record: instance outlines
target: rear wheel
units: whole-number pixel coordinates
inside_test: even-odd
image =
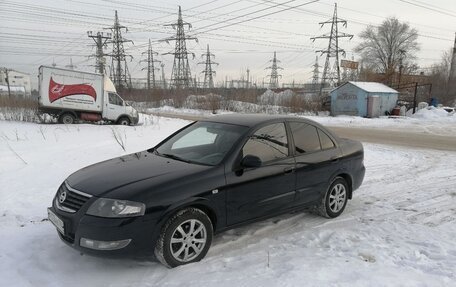
[[[60,123],[65,124],[74,124],[76,120],[74,116],[70,113],[64,113],[60,115],[58,120],[59,120]]]
[[[171,268],[181,265],[199,261],[206,255],[211,244],[213,233],[213,229],[212,224],[208,216],[202,210],[195,208],[188,208],[180,211],[168,220],[162,230],[160,237],[155,246],[155,254],[158,260],[165,265]]]
[[[348,187],[347,183],[344,178],[340,177],[336,177],[330,186],[324,197],[322,198],[320,203],[315,209],[316,213],[324,217],[330,218],[334,218],[339,216],[344,210],[346,206],[348,199]]]
[[[117,122],[120,125],[130,125],[130,121],[129,118],[125,117],[120,118]]]

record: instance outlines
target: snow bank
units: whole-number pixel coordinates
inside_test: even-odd
[[[447,119],[449,118],[447,117],[453,117],[454,113],[449,113],[443,109],[431,106],[426,108],[418,110],[415,114],[411,115],[412,118],[415,118],[429,120],[442,119],[440,118]],[[454,117],[454,120],[456,124],[456,117]]]

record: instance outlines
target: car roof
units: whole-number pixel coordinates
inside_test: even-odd
[[[271,121],[289,120],[302,121],[318,125],[317,123],[311,120],[301,117],[288,116],[278,115],[256,114],[224,114],[222,115],[212,116],[203,120],[204,121],[216,122],[223,123],[253,127],[259,124],[264,123]]]

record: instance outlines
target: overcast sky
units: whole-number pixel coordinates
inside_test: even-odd
[[[130,28],[123,36],[134,41],[134,45],[126,44],[124,49],[134,57],[128,65],[133,79],[145,79],[144,63],[139,62],[147,57],[141,53],[147,50],[148,39],[153,40],[153,47],[159,54],[157,58],[165,64],[166,78],[170,77],[173,55],[161,55],[174,50],[174,42],[166,43],[158,40],[174,35],[172,28],[163,25],[177,21],[178,4],[182,6],[183,19],[193,25],[187,35],[194,35],[200,40],[187,42],[188,50],[195,53],[196,59],[190,59],[192,75],[202,78],[203,65],[198,65],[208,43],[217,63],[215,83],[230,79],[240,79],[248,67],[253,78],[256,82],[268,81],[268,67],[275,51],[282,67],[280,83],[289,83],[293,81],[300,83],[311,81],[313,65],[317,54],[315,50],[325,49],[328,44],[327,40],[310,41],[311,37],[329,33],[330,25],[321,26],[317,23],[331,19],[335,1],[323,0],[305,5],[309,0],[204,0],[192,1],[134,0],[0,0],[0,38],[0,65],[29,73],[35,78],[39,65],[50,65],[54,62],[61,67],[69,64],[71,58],[78,70],[94,71],[95,60],[87,57],[94,53],[93,40],[87,37],[87,31],[103,31],[114,23],[114,11],[118,10],[120,23]],[[358,60],[358,55],[351,50],[361,41],[357,36],[368,25],[378,25],[388,17],[393,16],[419,30],[421,50],[418,55],[418,63],[425,73],[432,64],[439,61],[443,52],[452,48],[456,30],[456,0],[384,0],[380,1],[364,0],[338,0],[338,17],[348,21],[347,27],[339,27],[339,31],[355,35],[352,40],[340,39],[340,47],[347,51],[346,58]],[[279,11],[299,5],[304,5],[284,12]],[[325,57],[319,57],[319,64],[323,65]],[[109,45],[106,54],[113,49]],[[241,21],[245,22],[226,26]]]

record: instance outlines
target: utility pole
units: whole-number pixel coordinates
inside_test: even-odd
[[[320,67],[318,63],[318,56],[316,56],[315,63],[313,66],[313,70],[312,85],[312,89],[315,90],[316,90],[318,85],[319,79],[319,69]]]
[[[188,54],[192,54],[194,59],[194,54],[187,51],[186,44],[186,40],[193,40],[197,41],[197,37],[186,36],[184,25],[191,29],[191,24],[183,21],[182,19],[181,6],[179,6],[178,19],[176,23],[168,24],[164,26],[170,26],[176,30],[176,36],[171,37],[161,40],[169,43],[169,41],[175,41],[175,51],[163,54],[164,55],[171,54],[169,55],[174,55],[174,60],[171,77],[171,81],[170,86],[176,89],[189,88],[192,84],[192,80],[190,68],[188,60]]]
[[[334,13],[332,19],[324,22],[319,23],[322,27],[326,24],[331,24],[331,31],[329,35],[325,34],[321,36],[316,37],[312,37],[311,40],[314,41],[317,39],[329,39],[328,49],[324,50],[319,50],[315,52],[321,52],[321,55],[326,54],[326,59],[323,72],[321,79],[320,89],[319,96],[322,97],[322,91],[325,85],[328,84],[332,87],[334,87],[340,84],[340,73],[339,58],[339,54],[345,55],[345,51],[339,47],[338,40],[340,38],[347,37],[351,39],[353,38],[353,35],[338,32],[338,24],[341,23],[345,28],[347,25],[347,21],[337,17],[337,3],[335,3]],[[335,58],[332,70],[331,68],[330,58]]]
[[[147,53],[147,67],[142,69],[142,70],[146,70],[147,68],[147,88],[149,91],[152,87],[154,89],[156,88],[155,77],[155,73],[156,69],[157,71],[160,69],[155,67],[155,63],[161,62],[159,61],[154,59],[154,55],[158,55],[158,53],[153,51],[150,39],[149,38],[149,42],[148,51],[144,52],[143,53],[143,54]],[[145,61],[141,61],[139,62],[143,62]]]
[[[5,81],[7,84],[8,93],[8,97],[11,98],[10,84],[9,81],[9,70],[6,68],[4,68],[5,77]]]
[[[163,89],[166,89],[167,87],[165,76],[164,68],[165,64],[163,63],[160,64],[161,68],[162,75],[161,78],[162,76],[162,81]]]
[[[203,88],[207,88],[212,89],[214,88],[213,76],[217,73],[212,69],[212,65],[220,65],[217,63],[212,61],[212,57],[216,58],[215,57],[215,55],[210,53],[209,46],[208,44],[207,46],[207,51],[206,53],[201,55],[201,57],[205,57],[206,58],[205,62],[199,62],[198,64],[205,64],[205,68],[201,73],[205,74],[204,75],[204,79]]]
[[[246,72],[247,76],[246,87],[248,90],[250,86],[250,72],[249,68],[247,68]]]
[[[111,54],[108,55],[112,58],[111,73],[111,77],[113,80],[115,87],[120,91],[124,88],[131,87],[131,78],[128,69],[126,58],[129,57],[132,59],[132,55],[127,55],[124,48],[124,43],[130,42],[133,43],[133,41],[123,38],[122,33],[123,28],[127,33],[128,31],[127,27],[120,25],[117,11],[116,9],[115,16],[114,25],[104,29],[110,29],[111,31],[112,39],[107,42],[109,44],[113,44],[113,50]]]
[[[106,45],[107,41],[111,39],[111,33],[109,33],[97,32],[95,36],[92,31],[87,31],[87,33],[88,37],[93,39],[95,43],[96,51],[95,55],[91,55],[96,57],[95,73],[96,71],[100,74],[105,74],[106,71],[105,68],[106,61],[104,52],[103,49],[108,46]]]
[[[278,74],[278,69],[284,70],[282,69],[284,68],[276,66],[278,65],[276,64],[281,62],[276,58],[276,52],[274,52],[274,55],[272,60],[269,61],[272,62],[272,65],[264,69],[271,69],[271,73],[269,77],[270,77],[269,89],[276,89],[279,87],[278,82],[278,78],[282,76]]]

